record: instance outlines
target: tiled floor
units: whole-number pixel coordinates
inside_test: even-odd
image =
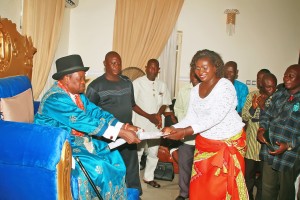
[[[175,200],[175,198],[179,195],[178,178],[178,174],[175,174],[175,176],[172,182],[170,181],[154,180],[156,181],[162,186],[159,188],[153,188],[153,187],[146,184],[141,180],[142,187],[143,191],[143,195],[141,197],[142,200],[151,200],[155,199],[156,200]],[[141,173],[140,177],[143,177],[143,171],[141,171]]]

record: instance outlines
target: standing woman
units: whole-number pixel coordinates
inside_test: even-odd
[[[197,134],[193,165],[191,178],[189,200],[211,199],[227,199],[236,200],[241,199],[243,200],[248,199],[248,194],[244,179],[244,154],[246,149],[245,136],[243,129],[244,124],[241,118],[235,109],[237,105],[237,98],[235,89],[230,81],[222,77],[224,64],[219,54],[213,51],[205,49],[197,52],[194,56],[190,64],[191,68],[195,70],[195,74],[202,82],[196,86],[191,90],[189,106],[186,117],[180,122],[170,127],[164,128],[165,138],[180,140],[189,135]]]

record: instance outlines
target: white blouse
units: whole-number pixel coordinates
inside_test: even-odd
[[[202,99],[199,95],[199,86],[201,83],[197,85],[191,90],[190,97],[189,106],[186,117],[180,122],[172,126],[178,128],[183,128],[191,126],[194,132],[194,134],[198,133],[202,136],[206,138],[216,140],[220,140],[227,139],[237,134],[241,131],[244,126],[242,119],[239,115],[236,110],[237,102],[237,97],[235,89],[232,83],[228,80],[224,78],[221,78],[212,90],[209,95]]]

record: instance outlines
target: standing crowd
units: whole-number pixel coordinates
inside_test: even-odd
[[[160,132],[163,138],[182,141],[178,145],[179,181],[179,195],[176,200],[226,199],[239,200],[253,199],[260,200],[294,200],[297,194],[298,187],[295,183],[300,172],[299,146],[300,142],[300,64],[288,66],[283,76],[283,84],[277,85],[277,78],[267,69],[262,69],[257,72],[257,89],[249,93],[247,85],[237,80],[239,70],[235,61],[224,63],[220,55],[213,51],[205,49],[196,52],[190,63],[190,84],[180,89],[173,109],[179,122],[164,128],[164,112],[172,104],[171,96],[166,84],[158,79],[160,67],[158,59],[149,59],[145,68],[146,75],[132,81],[121,74],[122,60],[120,55],[113,51],[107,53],[103,62],[105,73],[90,83],[86,90],[85,73],[90,68],[85,66],[79,55],[71,55],[60,58],[56,61],[57,72],[51,77],[56,81],[42,99],[38,112],[35,116],[35,123],[63,128],[69,132],[73,157],[80,159],[91,179],[87,178],[76,162],[72,175],[78,182],[79,199],[97,199],[97,189],[103,199],[130,199],[130,189],[136,190],[141,198],[143,193],[140,181],[140,161],[145,149],[148,149],[143,182],[155,188],[160,188],[160,184],[154,180],[154,171],[157,165],[160,140],[154,137],[146,140],[140,140],[140,134],[156,134]],[[111,150],[108,144],[122,138],[126,143]]]

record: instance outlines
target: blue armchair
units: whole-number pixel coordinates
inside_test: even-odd
[[[63,200],[69,200],[76,197],[76,192],[72,194],[71,190],[76,191],[76,183],[71,188],[71,174],[72,152],[68,140],[68,133],[62,129],[28,123],[8,121],[4,121],[2,116],[0,120],[1,154],[0,155],[0,195],[2,200],[21,199],[47,199],[52,200],[56,199]],[[16,96],[31,87],[29,79],[25,76],[13,76],[15,77],[0,78],[0,104],[4,99]]]

